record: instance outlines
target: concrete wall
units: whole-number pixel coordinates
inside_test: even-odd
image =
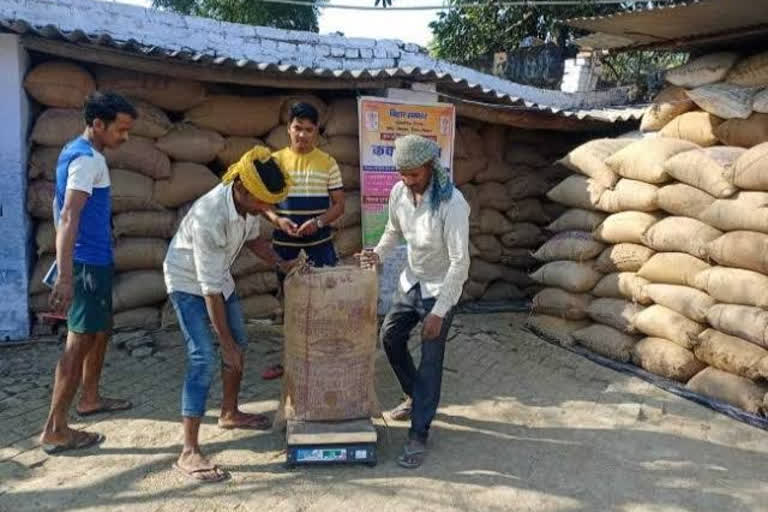
[[[27,166],[27,134],[29,123],[29,105],[21,83],[28,67],[28,56],[20,45],[18,36],[0,33],[0,120],[0,213],[0,342],[22,339],[29,335],[28,280],[30,265],[30,219],[26,212]]]

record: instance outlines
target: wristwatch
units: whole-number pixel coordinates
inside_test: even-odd
[[[315,223],[318,229],[322,229],[325,225],[321,218],[317,217],[313,220],[315,220]]]

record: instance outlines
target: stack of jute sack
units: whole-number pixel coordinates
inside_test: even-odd
[[[471,265],[470,274],[464,290],[464,300],[513,300],[533,296],[539,288],[526,274],[538,264],[530,253],[546,238],[544,227],[562,212],[564,208],[544,197],[547,191],[568,173],[567,169],[550,163],[576,145],[566,136],[556,140],[553,136],[495,125],[462,123],[457,130],[454,165],[454,179],[470,205]]]
[[[639,139],[602,139],[589,142],[574,150],[561,162],[576,172],[549,192],[549,197],[572,208],[548,228],[559,233],[541,247],[535,256],[548,262],[531,277],[550,287],[535,297],[531,327],[565,344],[576,342],[599,354],[621,361],[634,363],[655,374],[687,383],[690,389],[728,402],[755,414],[764,412],[767,387],[763,382],[768,375],[768,266],[764,256],[768,243],[768,142],[747,148],[704,143],[691,137],[677,138],[664,131]],[[659,110],[652,107],[647,115],[656,116]]]
[[[81,110],[84,98],[95,89],[117,91],[132,100],[140,114],[129,140],[119,150],[105,152],[111,174],[116,272],[114,294],[115,328],[155,328],[176,319],[167,301],[161,266],[170,240],[191,203],[219,183],[219,174],[255,144],[266,144],[276,150],[288,145],[287,126],[290,105],[300,100],[313,103],[321,114],[321,147],[339,161],[348,193],[345,216],[337,222],[336,245],[342,257],[358,252],[361,243],[356,102],[352,99],[338,99],[327,104],[311,94],[247,97],[212,94],[201,83],[108,68],[87,69],[73,62],[55,61],[37,65],[28,74],[24,83],[29,96],[45,107],[35,121],[31,135],[32,147],[28,163],[28,211],[38,223],[36,235],[38,261],[30,281],[30,307],[33,312],[48,312],[48,294],[41,280],[55,256],[55,232],[52,221],[52,205],[57,157],[63,145],[81,133],[85,127]],[[271,268],[245,249],[232,268],[247,317],[266,317],[279,306],[274,296],[278,283]],[[268,225],[264,234],[271,237]]]

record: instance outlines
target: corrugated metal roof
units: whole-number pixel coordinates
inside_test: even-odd
[[[371,81],[395,78],[438,83],[438,91],[466,98],[575,118],[609,122],[640,118],[642,108],[614,107],[628,103],[629,88],[573,94],[521,85],[501,78],[431,58],[418,46],[397,41],[382,41],[319,35],[307,32],[288,31],[226,23],[126,5],[88,0],[71,0],[65,5],[59,0],[0,0],[0,30],[24,36],[94,48],[109,48],[150,59],[171,60],[192,64],[249,70],[280,78],[322,79],[327,78]]]
[[[568,25],[593,32],[593,34],[576,40],[577,44],[586,48],[611,50],[640,48],[701,49],[743,46],[754,41],[764,40],[768,32],[768,0],[698,0],[648,9],[596,17],[586,17],[567,20]]]

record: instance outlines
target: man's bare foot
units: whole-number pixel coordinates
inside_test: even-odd
[[[182,452],[177,462],[173,465],[175,469],[183,474],[188,478],[201,483],[212,483],[219,482],[228,478],[230,474],[213,464],[199,451]]]
[[[266,430],[271,428],[271,421],[267,416],[259,414],[252,414],[236,411],[235,413],[223,415],[218,419],[218,426],[223,429],[238,429],[261,430]]]

